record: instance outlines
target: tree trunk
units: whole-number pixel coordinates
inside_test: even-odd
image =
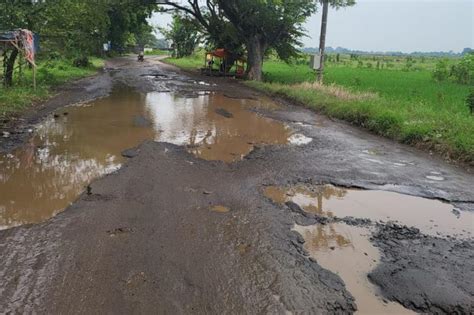
[[[264,40],[262,40],[259,36],[255,36],[249,39],[247,43],[248,56],[247,65],[247,77],[249,80],[262,81],[262,75],[263,61],[265,52],[267,45]]]
[[[323,75],[325,58],[324,57],[325,50],[325,46],[327,27],[328,10],[329,6],[329,0],[323,0],[323,4],[322,21],[321,25],[320,42],[319,48],[320,58],[320,68],[318,71],[318,81],[319,83],[323,83]]]
[[[17,49],[15,49],[11,52],[9,57],[7,57],[6,64],[5,78],[4,85],[8,87],[13,85],[13,75],[15,63],[17,57],[19,53]]]

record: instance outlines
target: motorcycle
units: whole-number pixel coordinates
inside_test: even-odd
[[[143,62],[144,60],[144,55],[140,54],[140,56],[139,54],[137,58],[138,62]]]

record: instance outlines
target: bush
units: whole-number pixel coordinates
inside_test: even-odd
[[[87,56],[80,56],[82,57],[78,57],[73,60],[73,64],[75,67],[84,68],[89,67],[91,64]]]
[[[440,82],[445,81],[449,76],[448,68],[448,64],[447,60],[443,59],[444,60],[439,60],[436,64],[435,68],[432,73],[433,78],[437,81]]]
[[[474,84],[474,54],[468,54],[457,64],[452,66],[450,76],[452,76],[457,83],[464,84]]]
[[[52,52],[48,54],[47,60],[57,60],[61,59],[61,54],[57,52]]]
[[[466,100],[466,103],[469,109],[470,109],[470,113],[473,114],[474,110],[474,89],[472,89]]]
[[[38,70],[38,80],[40,83],[49,85],[50,84],[54,84],[56,80],[56,79],[52,72],[46,67],[40,67]]]

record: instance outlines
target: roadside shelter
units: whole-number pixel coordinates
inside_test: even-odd
[[[245,59],[239,56],[236,56],[230,52],[224,49],[214,49],[216,50],[209,51],[205,53],[204,67],[201,69],[201,73],[212,76],[234,76],[239,78],[243,77],[245,73],[246,61]]]

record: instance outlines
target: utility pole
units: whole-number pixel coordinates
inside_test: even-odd
[[[327,24],[328,12],[329,4],[329,0],[322,0],[322,5],[323,7],[321,27],[320,40],[319,48],[320,60],[320,67],[318,71],[318,81],[319,83],[323,83],[324,61],[325,44],[326,38]]]

